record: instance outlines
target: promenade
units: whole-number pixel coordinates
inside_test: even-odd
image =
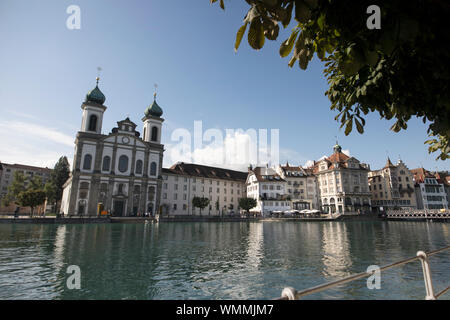
[[[160,222],[244,222],[267,221],[338,221],[344,219],[343,215],[337,215],[330,217],[327,215],[312,217],[282,217],[240,216],[238,215],[222,216],[179,215],[154,217],[113,217],[83,216],[60,217],[50,216],[37,216],[33,217],[25,216],[14,217],[14,215],[0,215],[0,223],[11,224],[77,224],[100,223],[137,223]]]

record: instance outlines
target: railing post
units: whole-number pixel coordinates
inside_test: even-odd
[[[426,295],[425,299],[428,300],[435,300],[436,298],[434,295],[434,293],[432,281],[431,274],[429,266],[428,258],[425,252],[421,251],[418,251],[417,254],[421,262],[423,271],[424,280],[426,291]]]
[[[291,287],[288,287],[284,288],[281,294],[281,297],[284,298],[288,298],[288,300],[296,300],[296,295],[297,291],[293,288]]]

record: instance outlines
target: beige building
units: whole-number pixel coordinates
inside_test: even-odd
[[[291,198],[291,207],[296,210],[311,209],[318,209],[319,207],[317,184],[317,181],[311,170],[304,169],[300,166],[291,166],[287,162],[285,166],[279,165],[276,167],[276,171],[286,182],[286,194]]]
[[[382,169],[369,172],[369,186],[372,196],[372,204],[373,210],[378,212],[385,211],[388,209],[402,209],[417,208],[414,187],[414,176],[403,162],[400,159],[397,164],[394,166],[388,157],[386,164]]]
[[[354,157],[350,157],[343,153],[340,145],[336,144],[333,149],[334,153],[330,156],[322,159],[314,163],[313,172],[316,176],[319,190],[321,207],[322,211],[332,213],[336,212],[346,214],[370,212],[371,208],[370,192],[368,185],[368,173],[370,169],[367,164],[362,163]]]
[[[45,184],[49,180],[52,170],[48,168],[38,167],[20,164],[14,164],[0,163],[0,200],[5,197],[8,192],[8,188],[12,183],[15,172],[22,172],[26,180],[26,185],[28,180],[32,179],[34,176],[38,176],[42,179],[42,183]],[[0,212],[13,212],[16,206],[15,204],[11,204],[9,207],[0,206]],[[32,209],[26,208],[22,208],[20,212],[27,213]]]
[[[161,200],[162,213],[172,215],[200,215],[200,208],[193,208],[192,200],[195,196],[209,198],[210,202],[209,206],[202,210],[202,215],[208,215],[237,214],[239,211],[239,198],[246,197],[246,188],[245,184],[247,176],[247,172],[243,172],[220,168],[180,162],[169,168],[163,168],[162,173],[162,177],[163,181],[162,185]]]

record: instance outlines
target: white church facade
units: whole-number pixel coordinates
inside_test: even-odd
[[[104,104],[105,97],[98,87],[98,77],[97,86],[86,95],[86,100],[81,104],[82,114],[81,130],[76,135],[72,174],[64,186],[61,210],[65,215],[97,215],[100,211],[106,211],[114,216],[130,216],[146,212],[155,214],[160,205],[162,178],[162,168],[164,147],[161,143],[162,124],[164,120],[161,116],[163,112],[156,102],[156,93],[154,102],[145,110],[143,120],[143,137],[136,129],[137,125],[128,118],[118,122],[116,127],[108,134],[102,134],[103,115],[107,108]]]

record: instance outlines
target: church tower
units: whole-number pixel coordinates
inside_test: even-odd
[[[87,132],[97,134],[101,134],[102,126],[103,114],[107,107],[103,105],[106,99],[104,95],[98,87],[99,78],[97,77],[97,83],[96,87],[87,94],[86,98],[81,107],[83,111],[82,117],[81,132]]]
[[[159,144],[161,144],[162,123],[165,119],[161,118],[163,111],[159,106],[156,101],[156,92],[154,95],[154,100],[152,104],[145,111],[145,115],[142,120],[144,122],[143,135],[143,141]]]

